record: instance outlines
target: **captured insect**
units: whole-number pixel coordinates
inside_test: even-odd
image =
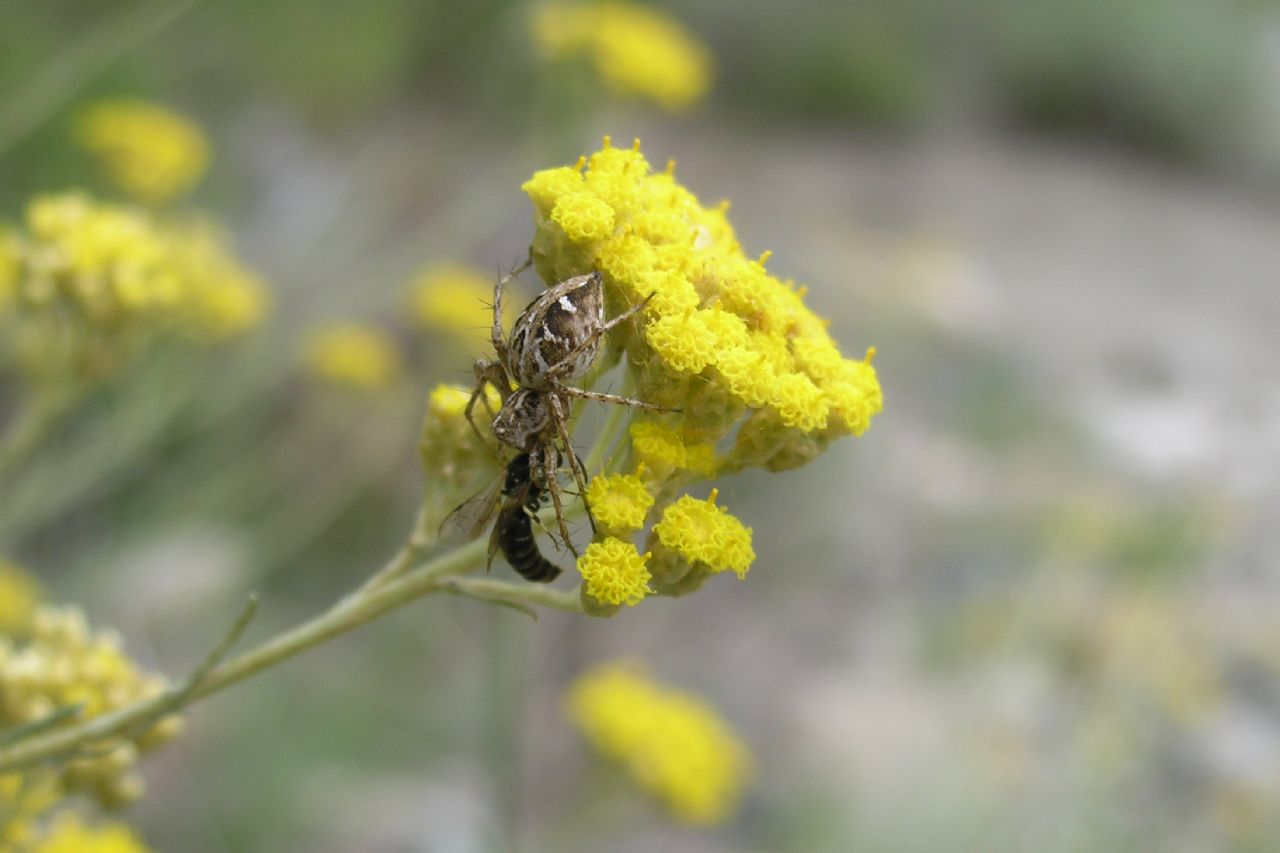
[[[496,360],[478,359],[475,364],[477,384],[466,408],[466,416],[476,434],[484,439],[472,415],[477,399],[485,403],[485,384],[495,386],[503,403],[491,422],[491,433],[506,445],[530,456],[531,479],[549,491],[561,536],[568,548],[577,556],[565,522],[557,470],[562,457],[567,459],[594,531],[595,523],[585,499],[587,476],[573,449],[567,424],[572,398],[583,398],[665,412],[673,410],[627,397],[582,389],[567,383],[585,375],[597,360],[605,334],[643,309],[647,299],[606,322],[603,277],[598,271],[569,278],[545,290],[524,309],[516,321],[509,338],[503,336],[502,294],[505,283],[532,264],[532,256],[522,266],[495,284],[491,337]]]
[[[459,506],[445,518],[441,526],[441,538],[451,541],[468,541],[479,536],[497,511],[497,519],[492,528],[488,549],[488,567],[498,550],[521,577],[534,582],[551,582],[561,573],[561,569],[542,555],[534,538],[533,523],[548,494],[541,461],[532,458],[541,451],[515,455],[492,484],[475,497]],[[558,458],[553,465],[558,469]]]

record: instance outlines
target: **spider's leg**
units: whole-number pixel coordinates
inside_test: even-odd
[[[596,524],[587,499],[587,475],[573,447],[567,427],[567,414],[564,407],[556,394],[551,394],[547,396],[551,403],[552,419],[555,424],[559,438],[567,453],[579,495],[591,526],[593,537],[597,532]]]
[[[570,552],[574,554],[576,560],[580,555],[573,544],[567,526],[564,514],[560,488],[556,474],[556,462],[549,453],[543,457],[543,465],[547,486],[550,491],[560,533]]]
[[[656,404],[636,399],[608,393],[588,390],[566,385],[557,384],[555,388],[556,392],[571,396],[611,403],[625,405],[665,413],[671,413],[680,412],[680,409],[660,406]]]

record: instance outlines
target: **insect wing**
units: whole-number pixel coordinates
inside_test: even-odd
[[[505,473],[500,472],[491,483],[484,488],[475,496],[459,505],[446,516],[439,527],[439,538],[446,542],[459,543],[475,540],[485,529],[491,520],[498,505]]]

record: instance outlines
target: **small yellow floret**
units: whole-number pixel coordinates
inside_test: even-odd
[[[577,561],[577,569],[583,579],[587,593],[602,604],[635,606],[650,592],[649,584],[651,576],[645,564],[650,554],[640,555],[633,544],[616,538],[608,538],[600,542],[593,542]]]
[[[701,311],[692,311],[685,314],[662,316],[646,325],[644,331],[645,340],[668,368],[679,373],[697,374],[716,358],[716,339],[703,320]]]
[[[521,188],[539,208],[544,214],[549,215],[556,202],[560,197],[580,191],[584,185],[584,178],[579,168],[567,167],[559,167],[537,171]]]
[[[390,335],[375,327],[349,323],[339,323],[315,330],[308,338],[304,351],[304,360],[309,370],[317,377],[355,388],[372,389],[386,386],[396,377],[401,367],[401,357],[394,340]]]
[[[710,498],[704,501],[685,495],[664,510],[661,520],[653,529],[662,544],[678,553],[691,562],[701,562],[715,572],[733,570],[741,579],[745,576],[755,557],[751,542],[752,531],[724,509],[715,505],[717,490],[713,488]]]
[[[830,408],[830,404],[820,388],[807,376],[801,373],[790,373],[777,377],[771,396],[770,403],[777,411],[783,423],[806,432],[814,432],[826,427]]]
[[[114,182],[142,201],[153,203],[164,202],[185,192],[193,186],[204,173],[208,158],[208,145],[199,127],[188,119],[158,105],[135,100],[111,100],[95,104],[83,113],[77,126],[77,137],[81,145],[99,157]]]
[[[40,586],[32,576],[15,564],[0,558],[0,635],[24,635],[30,630],[36,609],[41,601]]]
[[[640,471],[632,475],[598,476],[589,485],[587,495],[592,514],[597,523],[610,533],[620,535],[631,533],[643,527],[648,512],[655,502],[654,496],[649,493],[642,477],[643,464]]]
[[[615,222],[614,211],[607,203],[584,191],[561,196],[556,202],[551,214],[551,219],[561,227],[567,237],[573,242],[582,243],[600,240],[612,233]]]
[[[649,421],[641,421],[632,424],[629,430],[632,447],[639,461],[659,477],[664,476],[671,471],[685,466],[686,456],[684,445],[680,434],[657,422]]]
[[[569,714],[595,748],[608,757],[623,763],[641,786],[662,799],[676,818],[687,823],[704,826],[723,822],[733,813],[752,774],[751,755],[732,729],[711,706],[692,694],[655,683],[634,666],[612,664],[599,667],[576,679],[567,696]]]

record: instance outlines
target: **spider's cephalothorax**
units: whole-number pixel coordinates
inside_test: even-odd
[[[495,386],[503,403],[491,423],[491,432],[499,441],[525,454],[546,446],[561,449],[570,463],[578,490],[585,507],[586,475],[572,447],[567,424],[572,399],[578,397],[668,412],[657,405],[621,396],[582,389],[565,383],[587,374],[598,356],[605,334],[633,316],[645,306],[642,301],[611,320],[605,320],[603,277],[598,271],[576,276],[548,288],[524,309],[515,323],[509,340],[502,334],[502,288],[511,276],[498,281],[495,287],[493,327],[490,334],[497,360],[480,359],[476,363],[477,386],[467,406],[467,417],[478,435],[482,435],[471,416],[476,402],[482,399],[486,383]],[[543,460],[545,479],[554,504],[561,536],[576,555],[563,517],[561,493],[557,478],[559,452],[535,453],[532,458]]]

